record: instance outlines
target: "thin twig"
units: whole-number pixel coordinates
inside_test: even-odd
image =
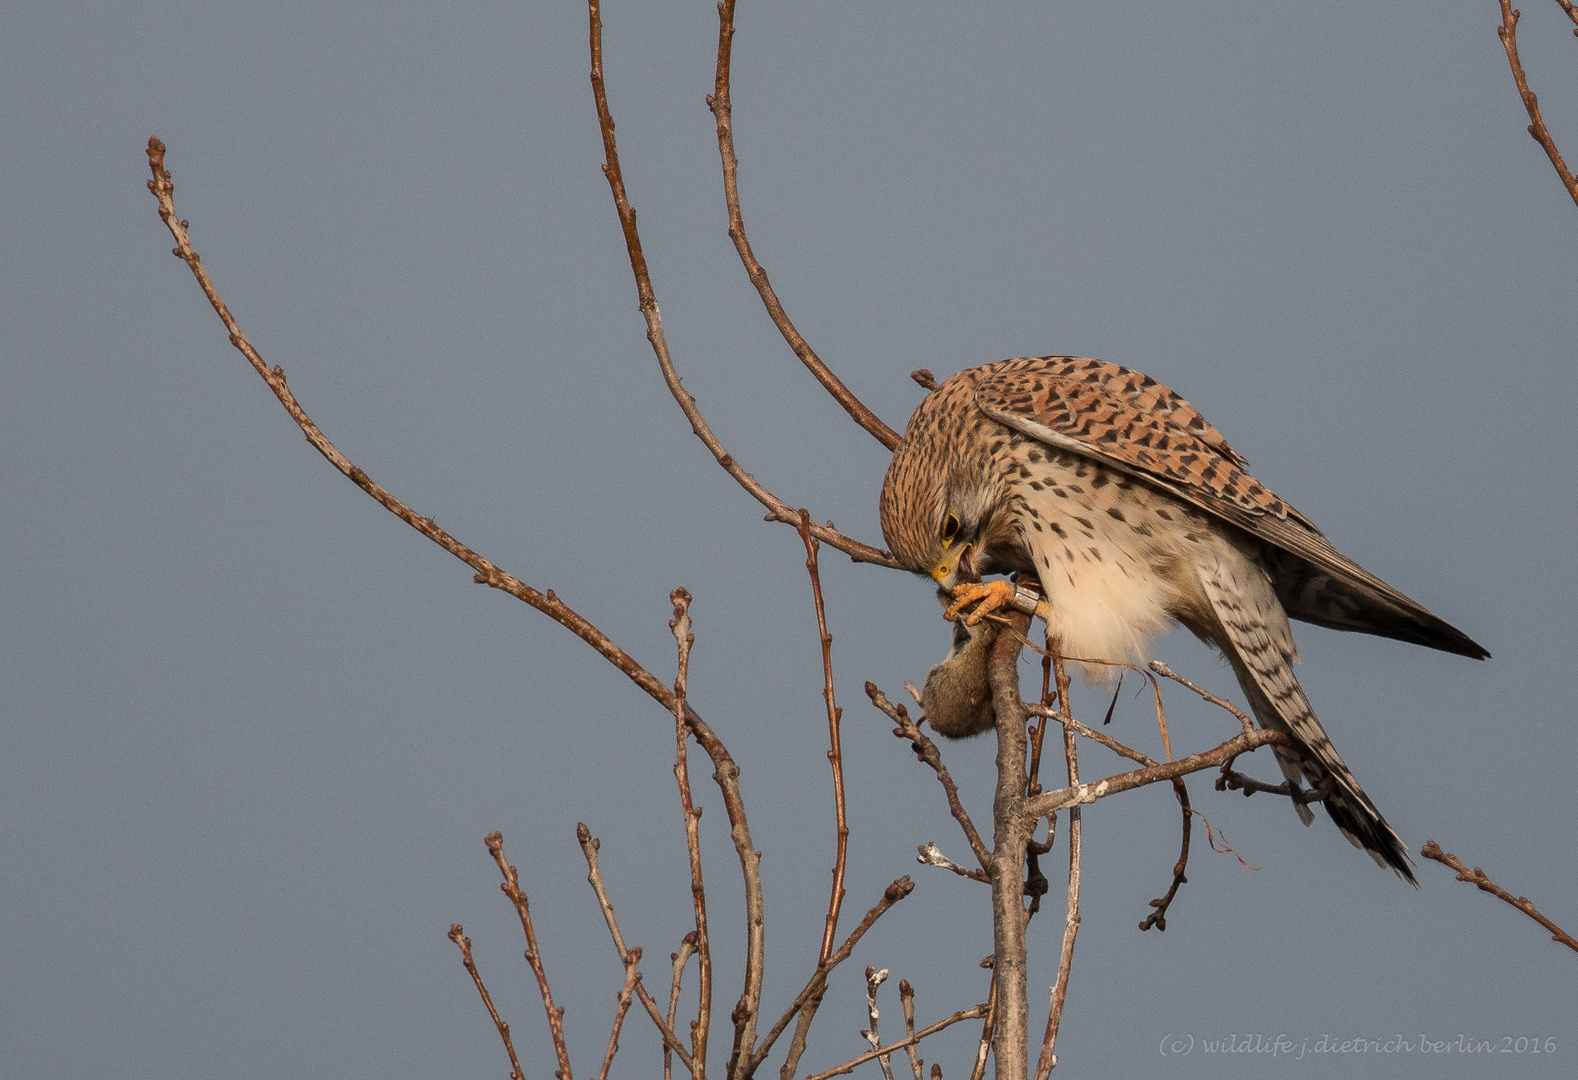
[[[1273,785],[1256,780],[1232,769],[1232,759],[1221,766],[1220,774],[1215,782],[1215,789],[1219,791],[1241,790],[1247,798],[1256,793],[1265,793],[1287,797],[1301,805],[1321,803],[1331,794],[1335,787],[1335,777],[1329,775],[1320,788],[1308,791],[1288,781]]]
[[[1066,713],[1054,708],[1027,705],[1027,711],[1033,715],[1041,716],[1058,722],[1068,730],[1101,744],[1119,755],[1147,766],[1159,764],[1155,760],[1144,754],[1095,729],[1090,728],[1075,720]]]
[[[1270,730],[1258,729],[1238,736],[1207,751],[1168,762],[1115,775],[1102,780],[1045,793],[1027,801],[1021,811],[1026,819],[1032,822],[1066,807],[1087,804],[1134,788],[1171,780],[1213,767],[1242,754],[1266,745],[1293,748],[1298,746],[1288,734]]]
[[[1057,1063],[1055,1045],[1071,977],[1073,953],[1081,920],[1079,905],[1082,876],[1082,823],[1080,806],[1070,806],[1068,834],[1069,867],[1066,916],[1057,977],[1050,991],[1050,1011],[1036,1070],[1036,1080],[1044,1080]],[[1057,642],[1049,636],[1046,646],[1051,653],[1059,700],[1072,720],[1069,690],[1070,683]],[[1080,785],[1075,733],[1067,724],[1063,728],[1069,788],[1074,788]]]
[[[1155,673],[1178,683],[1194,692],[1207,702],[1214,704],[1227,711],[1239,720],[1242,730],[1247,734],[1256,730],[1253,721],[1243,712],[1230,702],[1207,691],[1174,672],[1162,661],[1151,661],[1148,666]]]
[[[1539,912],[1526,897],[1514,896],[1496,884],[1478,867],[1470,869],[1454,855],[1444,852],[1437,842],[1430,840],[1421,848],[1421,854],[1426,858],[1439,862],[1455,871],[1458,880],[1471,883],[1481,890],[1492,894],[1525,914],[1550,932],[1553,940],[1578,952],[1578,940]]]
[[[796,525],[799,519],[793,508],[769,491],[726,450],[702,416],[693,396],[685,390],[672,360],[636,224],[636,214],[629,201],[620,166],[613,119],[610,111],[602,72],[600,0],[589,0],[592,84],[606,158],[603,170],[611,189],[620,221],[638,294],[639,307],[647,325],[647,336],[659,363],[665,383],[691,424],[692,430],[732,478],[769,510],[768,519]],[[898,567],[891,554],[841,535],[832,525],[811,527],[817,538],[851,555],[855,561]]]
[[[691,1054],[696,1070],[695,1080],[703,1080],[706,1065],[708,1038],[712,1013],[712,988],[713,974],[699,837],[700,809],[694,806],[690,784],[687,747],[689,732],[684,720],[690,654],[694,641],[688,609],[693,597],[681,587],[670,594],[674,617],[669,624],[677,645],[677,672],[674,690],[675,700],[673,711],[676,721],[676,762],[674,768],[685,825],[694,916],[694,947],[698,957],[698,995],[697,1018],[692,1028]],[[671,1030],[674,1023],[672,1009],[668,1021]]]
[[[859,1065],[883,1055],[888,1055],[907,1046],[918,1043],[925,1038],[957,1023],[981,1017],[986,1013],[987,1005],[983,1003],[957,1012],[946,1018],[898,1041],[865,1053],[830,1070],[806,1078],[806,1080],[828,1080],[832,1077],[849,1073]]]
[[[889,976],[888,969],[878,970],[868,965],[865,971],[865,977],[867,988],[867,1003],[869,1028],[861,1034],[879,1055],[877,1059],[885,1080],[894,1080],[891,1064],[891,1054],[882,1054],[879,1030],[879,1012],[876,1002],[876,991]]]
[[[1139,923],[1139,929],[1144,932],[1154,925],[1164,933],[1166,929],[1166,914],[1181,885],[1187,883],[1186,872],[1190,848],[1192,819],[1193,813],[1185,783],[1181,777],[1173,781],[1174,791],[1182,811],[1182,836],[1180,854],[1172,873],[1172,880],[1166,893],[1160,898],[1150,901],[1150,906],[1155,910]]]
[[[993,971],[980,1039],[978,1045],[970,1080],[982,1080],[995,1029],[997,1008],[997,987],[995,957],[989,957],[982,961],[980,966]]]
[[[482,980],[473,958],[470,939],[464,935],[462,924],[452,924],[448,936],[461,950],[464,967],[472,977],[482,999],[502,1039],[512,1066],[511,1080],[524,1080],[524,1075],[511,1040],[509,1025],[500,1017]]]
[[[624,959],[625,977],[623,986],[618,998],[617,1009],[604,1059],[597,1080],[607,1080],[612,1061],[619,1048],[619,1037],[623,1022],[631,1004],[633,992],[641,979],[638,966],[643,951],[638,947],[629,950]],[[672,1055],[665,1044],[665,1058]]]
[[[577,823],[577,838],[588,866],[588,881],[593,889],[621,962],[628,970],[640,960],[640,948],[627,948],[602,878],[598,857],[600,841],[592,836],[585,823]],[[659,1011],[656,1004],[641,982],[637,971],[633,988],[664,1040],[687,1068],[695,1076],[697,1067]]]
[[[769,281],[767,273],[755,256],[746,233],[741,212],[737,178],[738,162],[733,141],[730,78],[735,0],[724,0],[718,6],[720,21],[714,93],[705,99],[715,118],[723,175],[723,186],[729,222],[728,233],[736,248],[749,278],[757,290],[773,322],[796,355],[811,373],[856,422],[890,450],[897,446],[901,436],[865,406],[815,353],[793,325]]]
[[[897,903],[912,892],[915,886],[909,877],[905,876],[890,883],[880,900],[870,909],[845,940],[816,971],[788,1008],[764,1037],[749,1063],[746,1075],[751,1075],[763,1062],[779,1036],[798,1015],[801,1019],[783,1071],[784,1080],[791,1078],[804,1048],[804,1035],[809,1026],[809,1016],[813,1016],[820,1003],[829,976],[834,969],[851,955],[857,943],[877,920]]]
[[[558,1068],[555,1073],[559,1080],[572,1080],[572,1076],[563,1029],[563,1008],[554,1005],[545,970],[541,960],[537,941],[530,914],[528,896],[519,888],[519,875],[515,867],[509,864],[503,850],[502,833],[495,831],[485,836],[485,845],[498,866],[503,877],[500,888],[511,901],[517,911],[527,943],[525,956],[537,980],[558,1062]]]
[[[666,1016],[666,1022],[671,1030],[675,1027],[683,973],[684,968],[690,957],[697,951],[698,933],[692,929],[682,940],[680,950],[671,954],[672,974],[671,990]],[[672,1080],[672,1051],[665,1042],[664,1049],[664,1080]]]
[[[914,1003],[914,990],[907,980],[901,978],[899,990],[907,1037],[913,1037],[915,1032],[914,1019],[915,1014]],[[918,1055],[916,1044],[912,1043],[905,1048],[911,1067],[914,1080],[924,1080],[924,1062]]]
[[[1544,150],[1569,194],[1578,206],[1578,180],[1565,162],[1543,120],[1535,94],[1529,87],[1519,54],[1516,39],[1516,29],[1522,13],[1512,8],[1510,0],[1500,0],[1502,20],[1496,31],[1504,46],[1517,88],[1531,122],[1527,130]],[[1578,18],[1566,3],[1563,8],[1578,24]]]
[[[909,716],[905,706],[890,702],[874,683],[867,681],[865,690],[872,703],[896,724],[893,734],[911,742],[919,759],[933,769],[944,788],[950,811],[963,830],[972,850],[984,870],[990,871],[993,856],[981,838],[963,805],[956,784],[941,758],[940,751]]]
[[[809,512],[802,508],[799,512],[798,530],[806,551],[806,567],[811,583],[820,642],[824,683],[823,692],[828,724],[830,745],[828,756],[833,772],[836,831],[836,852],[832,888],[819,955],[818,964],[825,964],[833,951],[841,906],[845,895],[844,883],[849,830],[847,824],[843,765],[840,734],[842,709],[836,705],[832,661],[832,637],[827,628],[817,555],[820,544],[812,536]],[[724,65],[720,51],[720,67]]]
[[[947,858],[935,843],[929,843],[918,846],[917,862],[947,869],[961,876],[985,883],[990,883],[990,876],[984,871],[963,866]]]

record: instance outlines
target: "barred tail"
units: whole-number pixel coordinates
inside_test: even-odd
[[[1230,662],[1261,726],[1290,734],[1303,745],[1304,754],[1277,749],[1278,761],[1291,786],[1298,789],[1301,778],[1317,791],[1330,790],[1323,802],[1330,817],[1351,843],[1369,853],[1380,866],[1392,868],[1401,878],[1417,886],[1406,846],[1364,792],[1331,743],[1298,683],[1291,664],[1298,658],[1287,617],[1266,574],[1246,558],[1220,560],[1199,575],[1219,627],[1215,642]],[[1308,807],[1295,801],[1295,807],[1306,826],[1314,819]]]

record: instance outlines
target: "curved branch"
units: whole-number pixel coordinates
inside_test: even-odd
[[[147,185],[158,201],[160,216],[177,242],[173,253],[185,261],[228,332],[230,340],[260,375],[315,449],[341,472],[397,517],[475,570],[474,581],[510,594],[545,614],[580,637],[668,711],[677,709],[674,691],[656,678],[594,625],[563,602],[550,590],[542,593],[505,572],[393,496],[345,457],[310,419],[289,390],[281,367],[269,368],[245,336],[209,278],[188,236],[188,223],[177,215],[173,203],[173,180],[164,165],[165,145],[155,136],[148,141],[147,154],[153,177]],[[759,992],[763,937],[763,903],[758,854],[752,843],[738,779],[740,770],[720,739],[688,703],[681,704],[686,725],[714,764],[714,778],[722,794],[744,880],[749,931],[747,983]]]
[[[799,514],[767,489],[726,450],[703,417],[693,396],[685,390],[670,354],[642,245],[622,174],[615,137],[615,125],[608,103],[602,70],[600,0],[589,0],[591,51],[591,78],[606,158],[603,170],[613,194],[638,292],[638,304],[647,325],[647,336],[659,363],[665,383],[689,421],[693,431],[728,474],[769,511],[768,518],[798,527]],[[854,561],[899,568],[889,553],[846,537],[830,526],[811,525],[813,536],[850,555]]]
[[[1516,29],[1522,13],[1511,7],[1511,0],[1500,0],[1503,21],[1496,30],[1503,44],[1521,98],[1531,121],[1527,130],[1545,151],[1563,184],[1578,206],[1578,181],[1560,153],[1542,118],[1536,96],[1529,87],[1516,44]],[[1563,9],[1578,23],[1578,17],[1567,3],[1562,3]]]
[[[723,184],[729,222],[728,234],[735,246],[750,280],[757,290],[771,319],[797,357],[854,421],[891,451],[902,437],[864,405],[815,353],[793,325],[770,283],[766,272],[754,254],[743,224],[737,182],[738,162],[733,142],[730,84],[734,11],[736,0],[723,0],[718,6],[720,21],[714,93],[705,100],[715,117],[723,175]]]
[[[1444,852],[1437,842],[1430,840],[1420,849],[1423,857],[1439,862],[1455,871],[1458,880],[1474,884],[1478,888],[1497,897],[1535,921],[1552,934],[1552,940],[1578,952],[1578,940],[1539,912],[1526,897],[1516,897],[1496,884],[1478,867],[1470,869],[1453,854]]]

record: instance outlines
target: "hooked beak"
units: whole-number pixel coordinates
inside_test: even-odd
[[[929,574],[943,589],[950,589],[959,583],[962,574],[964,580],[974,579],[976,575],[973,559],[973,545],[967,544],[961,546],[953,553],[945,553],[942,559]]]

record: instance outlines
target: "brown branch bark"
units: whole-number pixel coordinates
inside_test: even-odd
[[[828,1080],[832,1077],[849,1073],[859,1065],[917,1043],[927,1037],[957,1023],[985,1015],[988,1006],[983,1003],[967,1009],[961,1010],[944,1019],[898,1041],[860,1055],[834,1068],[807,1078],[805,1080]]]
[[[577,838],[588,866],[588,881],[595,894],[620,960],[627,970],[627,983],[631,982],[629,972],[640,961],[641,949],[627,947],[621,932],[601,874],[598,856],[600,841],[593,837],[585,823],[577,823]],[[633,988],[661,1035],[665,1044],[677,1055],[693,1076],[698,1076],[697,1067],[659,1011],[655,1002],[640,981],[640,975],[638,970],[634,977]]]
[[[1070,807],[1068,832],[1069,868],[1065,925],[1057,976],[1049,992],[1050,1010],[1036,1069],[1036,1080],[1045,1080],[1057,1063],[1055,1046],[1072,972],[1072,959],[1081,919],[1079,907],[1082,869],[1082,815],[1078,805]],[[1070,682],[1057,641],[1049,636],[1047,643],[1060,704],[1071,720]],[[1080,784],[1075,733],[1069,725],[1063,725],[1068,787],[1076,787]]]
[[[697,435],[727,473],[769,511],[768,518],[796,526],[800,518],[793,508],[773,494],[729,454],[702,416],[694,397],[685,390],[671,357],[632,208],[622,174],[615,136],[615,125],[609,108],[602,70],[600,0],[589,0],[591,63],[591,78],[606,158],[603,170],[612,191],[637,288],[639,306],[647,326],[647,336],[659,363],[665,383]],[[818,539],[850,554],[854,560],[897,568],[890,554],[842,535],[831,526],[813,525],[811,530]]]
[[[1247,734],[1256,730],[1253,722],[1248,715],[1228,701],[1207,691],[1174,672],[1162,661],[1151,661],[1148,666],[1151,671],[1178,683],[1194,692],[1204,700],[1221,708],[1233,715],[1239,722],[1243,731]]]
[[[846,818],[846,805],[840,733],[842,710],[836,703],[831,652],[833,639],[827,627],[817,556],[819,544],[812,535],[809,512],[802,508],[799,512],[798,530],[806,551],[806,567],[811,583],[820,644],[824,685],[823,692],[828,724],[830,745],[828,756],[833,773],[836,833],[836,849],[832,888],[818,960],[819,967],[827,962],[833,950],[841,906],[845,895],[844,885],[849,831]]]
[[[698,934],[693,930],[682,939],[680,951],[671,954],[672,976],[670,995],[666,1016],[666,1024],[672,1030],[676,1023],[683,971],[690,957],[695,954]],[[672,1050],[664,1043],[663,1074],[664,1080],[672,1080]],[[698,1056],[693,1053],[693,1060]]]
[[[1030,617],[1017,611],[1008,616],[1009,627],[1017,633],[1001,634],[989,654],[988,667],[998,746],[996,758],[997,778],[993,809],[993,847],[988,870],[992,878],[996,1002],[992,1043],[998,1080],[1026,1080],[1028,1015],[1026,991],[1026,911],[1023,899],[1026,847],[1035,821],[1046,814],[1027,815],[1025,791],[1027,759],[1026,708],[1019,695],[1017,661]]]
[[[1564,160],[1546,126],[1540,111],[1536,95],[1530,89],[1517,47],[1516,32],[1521,12],[1512,8],[1510,0],[1499,0],[1503,19],[1496,31],[1503,44],[1518,91],[1531,122],[1527,130],[1543,149],[1575,204],[1578,205],[1578,180]],[[1566,3],[1562,7],[1578,24],[1578,18]]]
[[[677,660],[674,713],[676,720],[676,762],[674,768],[685,826],[694,920],[694,947],[698,957],[698,995],[697,1018],[692,1030],[691,1052],[696,1080],[703,1080],[712,1012],[712,990],[713,974],[699,836],[700,810],[694,806],[689,778],[687,744],[689,733],[685,720],[685,701],[688,690],[688,664],[694,641],[688,609],[692,596],[681,587],[670,594],[674,617],[669,624],[677,644]],[[675,991],[676,995],[680,968],[675,969]],[[668,1023],[671,1029],[674,1024],[671,1007]]]
[[[452,924],[448,936],[461,950],[464,967],[471,976],[488,1011],[502,1039],[512,1066],[511,1080],[524,1080],[524,1075],[512,1043],[509,1025],[500,1017],[482,980],[473,958],[470,939],[464,935],[462,924]]]
[[[573,1080],[563,1030],[563,1008],[554,1005],[545,970],[542,963],[526,894],[520,889],[518,871],[508,862],[503,849],[502,833],[496,831],[485,836],[485,845],[499,867],[503,878],[501,889],[511,901],[517,911],[527,943],[525,957],[534,972],[546,1012],[548,1024],[558,1063],[555,1075],[561,1080]]]
[[[1422,856],[1447,866],[1456,872],[1457,879],[1473,884],[1482,891],[1490,893],[1520,911],[1550,932],[1553,940],[1578,952],[1578,940],[1539,912],[1526,897],[1516,897],[1496,884],[1478,867],[1470,869],[1454,855],[1444,852],[1437,842],[1430,840],[1421,849]]]
[[[994,975],[989,988],[989,994],[983,1019],[982,1030],[971,1074],[970,1080],[982,1080],[995,1028],[998,986],[995,976],[995,958],[989,957],[980,965],[994,971]]]
[[[1139,923],[1139,929],[1144,932],[1154,925],[1164,933],[1166,929],[1166,914],[1180,887],[1187,883],[1186,872],[1189,858],[1193,814],[1185,782],[1180,778],[1173,780],[1174,790],[1182,811],[1182,836],[1180,854],[1174,867],[1170,886],[1161,898],[1153,899],[1149,904],[1155,910]]]
[[[791,1080],[799,1059],[804,1050],[804,1037],[810,1021],[804,1018],[815,1013],[831,972],[851,955],[858,942],[876,921],[897,903],[913,891],[914,883],[906,876],[891,882],[878,903],[871,908],[845,940],[816,971],[791,1004],[762,1040],[751,1059],[745,1075],[750,1077],[766,1058],[775,1042],[798,1015],[802,1019],[781,1074],[784,1080]]]
[[[865,685],[865,690],[872,703],[896,724],[894,735],[911,742],[919,759],[933,769],[944,788],[950,811],[962,828],[973,852],[984,869],[989,870],[992,862],[992,854],[983,841],[963,805],[956,784],[941,758],[938,748],[908,715],[906,707],[889,701],[875,685],[868,681]]]
[[[914,989],[906,979],[900,979],[899,990],[902,1010],[905,1022],[906,1037],[914,1037],[915,1029]],[[916,1045],[912,1043],[905,1048],[914,1080],[924,1080],[924,1061],[919,1057]]]
[[[597,1080],[608,1080],[608,1075],[613,1059],[619,1048],[619,1037],[625,1017],[631,1004],[633,991],[637,988],[641,977],[638,968],[642,950],[638,947],[631,950],[624,959],[625,975],[624,983],[618,998],[616,1013],[604,1059]],[[671,1052],[665,1043],[665,1057],[671,1056]]]
[[[735,0],[724,0],[718,6],[720,22],[714,93],[705,100],[715,116],[729,226],[728,233],[735,246],[750,280],[757,290],[771,319],[795,354],[818,381],[858,424],[891,451],[902,437],[867,408],[827,366],[798,332],[783,307],[748,239],[742,217],[738,188],[738,164],[733,137],[730,81]]]

